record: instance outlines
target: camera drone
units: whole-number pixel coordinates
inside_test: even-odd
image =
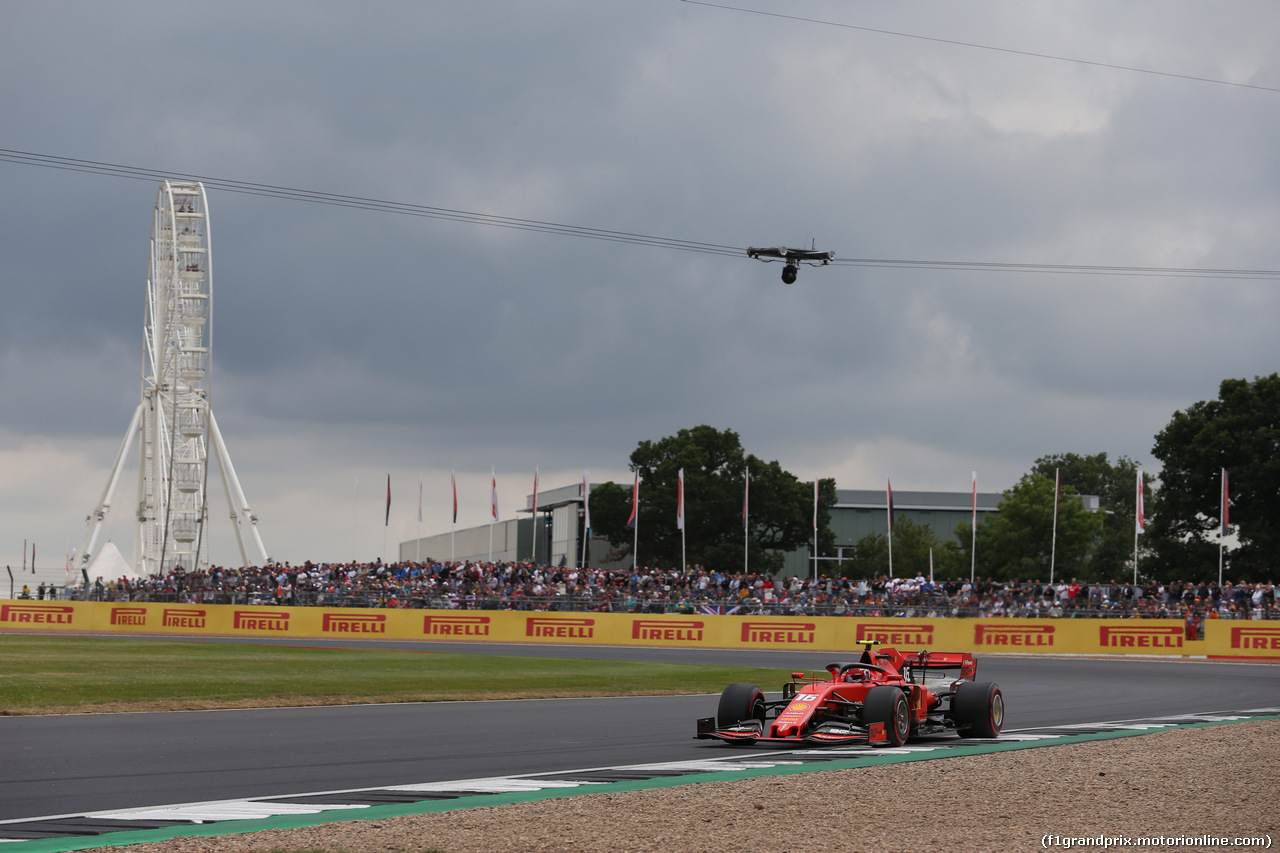
[[[803,263],[812,266],[825,266],[835,259],[835,251],[819,251],[815,249],[793,249],[785,247],[750,247],[747,251],[748,256],[765,262],[781,260],[786,262],[781,277],[784,283],[790,285],[796,281],[799,264]]]

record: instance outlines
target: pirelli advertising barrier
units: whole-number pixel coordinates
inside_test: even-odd
[[[57,602],[0,600],[0,633],[100,633],[311,638],[359,637],[373,639],[515,643],[849,651],[868,638],[903,649],[1066,654],[1126,654],[1280,659],[1280,622],[1206,620],[1203,640],[1188,640],[1181,620],[876,618],[774,616],[578,613],[514,611],[455,611],[93,602]]]

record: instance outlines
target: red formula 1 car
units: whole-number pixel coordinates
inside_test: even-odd
[[[913,737],[954,730],[964,737],[997,738],[1003,725],[1004,703],[1000,688],[996,683],[975,681],[976,661],[970,653],[900,652],[888,647],[874,651],[877,642],[869,641],[858,661],[827,664],[828,677],[792,672],[792,680],[783,686],[781,701],[768,701],[759,687],[744,683],[730,684],[722,693],[716,717],[697,720],[697,738],[745,744],[763,742],[799,745],[865,743],[875,746],[900,746]]]

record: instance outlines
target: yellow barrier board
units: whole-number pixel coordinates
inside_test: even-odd
[[[1205,620],[1205,642],[1214,649],[1210,654],[1215,657],[1280,659],[1280,623],[1269,620]]]
[[[556,645],[596,645],[851,652],[868,639],[905,650],[1035,653],[1086,655],[1157,655],[1247,659],[1280,659],[1280,624],[1255,621],[1207,620],[1203,640],[1188,640],[1181,620],[884,618],[729,615],[637,614],[332,608],[150,603],[6,601],[0,602],[0,633],[105,633],[192,636],[288,637],[302,639],[352,637],[379,639]]]

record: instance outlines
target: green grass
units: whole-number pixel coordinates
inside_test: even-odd
[[[716,693],[733,681],[749,681],[773,690],[788,674],[772,669],[638,662],[528,658],[361,649],[331,649],[126,639],[0,635],[0,714],[61,713],[94,711],[167,710],[206,708],[510,698]]]

